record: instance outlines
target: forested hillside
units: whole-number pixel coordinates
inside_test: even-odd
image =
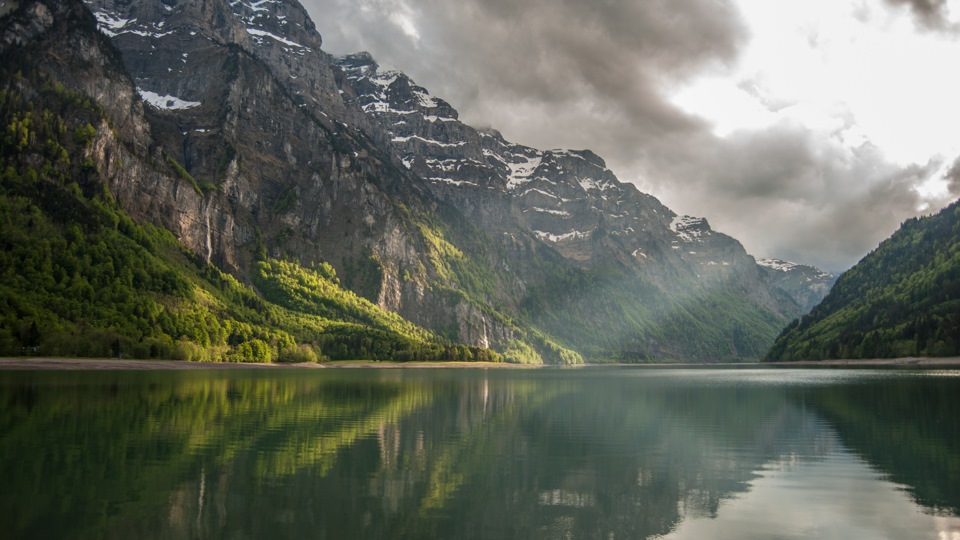
[[[169,231],[131,221],[107,190],[91,160],[79,158],[103,119],[102,110],[87,98],[41,78],[37,73],[3,73],[0,78],[14,82],[0,93],[3,168],[0,191],[0,355],[38,354],[73,356],[112,356],[210,361],[311,361],[328,358],[359,358],[411,360],[499,360],[501,356],[487,349],[446,344],[432,333],[414,325],[341,287],[333,269],[323,262],[308,268],[295,263],[263,259],[257,263],[257,283],[262,296],[183,247]]]
[[[935,215],[907,220],[895,234],[840,277],[830,293],[810,314],[791,324],[781,333],[767,357],[769,361],[813,360],[840,358],[879,358],[917,356],[960,356],[960,202],[956,202]]]

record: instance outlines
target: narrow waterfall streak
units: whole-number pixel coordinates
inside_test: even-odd
[[[212,254],[211,225],[210,220],[211,204],[208,200],[205,211],[206,233],[206,261],[208,264],[211,262]]]

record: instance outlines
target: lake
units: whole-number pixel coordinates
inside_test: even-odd
[[[837,538],[960,538],[960,370],[773,369],[666,369],[606,367],[574,369],[370,369],[111,372],[0,372],[0,520],[5,538],[542,538],[546,539]]]

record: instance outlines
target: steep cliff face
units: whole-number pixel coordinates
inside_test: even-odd
[[[11,10],[18,22],[5,36],[8,54],[31,57],[52,79],[95,100],[107,114],[87,152],[112,193],[131,217],[169,229],[194,253],[244,279],[250,279],[257,257],[292,257],[305,263],[330,260],[341,272],[345,284],[387,309],[406,315],[409,319],[430,322],[432,312],[451,312],[444,336],[452,341],[503,348],[505,341],[514,340],[517,328],[460,283],[460,277],[431,246],[448,244],[467,231],[448,226],[434,214],[443,207],[416,178],[373,142],[373,138],[342,120],[353,118],[366,121],[361,111],[347,111],[333,83],[333,68],[303,10],[297,4],[275,3],[272,21],[296,29],[281,36],[259,16],[264,6],[206,2],[177,5],[115,2],[94,5],[96,21],[79,2],[32,2],[28,11]],[[497,289],[499,273],[474,262]],[[465,311],[464,301],[481,307]],[[96,29],[98,25],[122,54]],[[487,328],[486,333],[471,330],[478,325]],[[301,79],[296,70],[308,71]]]
[[[156,146],[162,148],[164,162],[175,161],[192,180],[194,193],[179,196],[154,185],[144,185],[138,174],[110,175],[119,195],[139,218],[162,219],[188,246],[220,265],[242,275],[249,267],[253,243],[261,244],[273,257],[288,252],[309,261],[324,257],[336,262],[359,257],[366,247],[388,262],[402,261],[417,250],[396,241],[405,227],[395,204],[421,204],[415,191],[407,201],[398,200],[370,178],[390,182],[389,160],[358,133],[337,122],[345,109],[333,84],[332,68],[309,21],[299,5],[278,2],[253,5],[212,1],[177,3],[88,2],[102,29],[115,43],[144,103]],[[273,33],[285,26],[284,38]]]

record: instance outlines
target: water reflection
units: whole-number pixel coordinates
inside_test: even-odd
[[[907,373],[812,370],[682,370],[590,369],[570,371],[436,370],[344,370],[223,373],[0,373],[0,469],[7,484],[0,492],[0,519],[20,537],[114,537],[539,538],[755,538],[960,536],[958,477],[958,377]]]

